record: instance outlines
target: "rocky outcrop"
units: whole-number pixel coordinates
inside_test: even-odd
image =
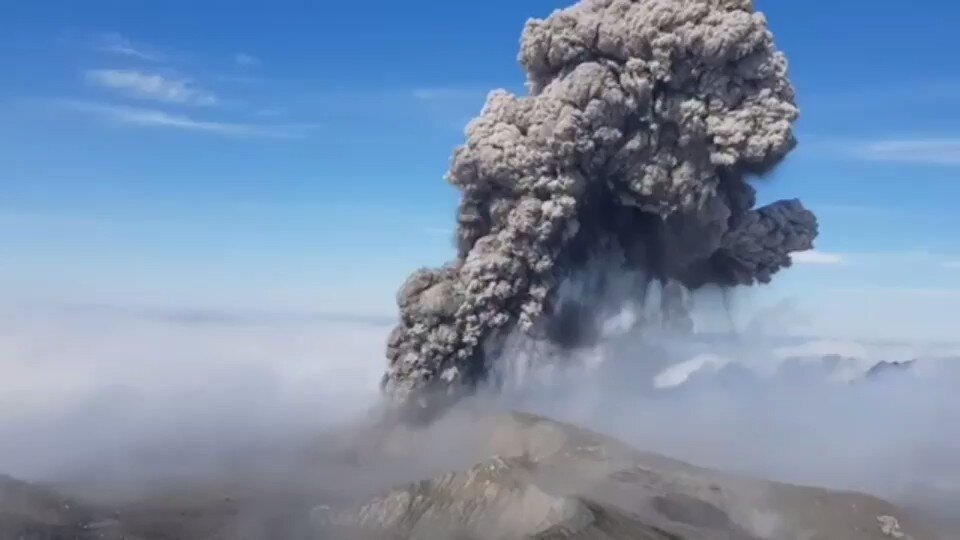
[[[329,523],[381,537],[410,539],[431,538],[494,539],[509,538],[672,538],[688,540],[756,540],[760,539],[849,540],[886,540],[893,530],[915,540],[935,537],[891,503],[869,496],[758,480],[716,472],[632,448],[617,441],[583,429],[516,412],[507,416],[479,416],[469,420],[477,450],[498,456],[463,472],[444,474],[428,481],[410,484],[347,511],[329,515]],[[381,448],[397,447],[389,438],[408,436],[397,432],[381,440]]]
[[[11,479],[0,480],[0,540],[209,540],[312,539],[363,540],[505,540],[509,539],[774,540],[932,540],[938,538],[901,507],[870,496],[771,482],[721,473],[636,449],[597,433],[527,414],[454,410],[430,426],[376,425],[325,436],[314,446],[282,454],[297,462],[286,464],[259,456],[229,479],[181,481],[123,501],[91,503]]]

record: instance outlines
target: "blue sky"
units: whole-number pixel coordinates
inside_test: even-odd
[[[461,141],[463,124],[479,111],[488,90],[501,87],[520,92],[524,78],[514,58],[523,21],[567,4],[559,1],[262,2],[258,4],[174,1],[150,3],[40,1],[9,3],[0,24],[0,296],[6,304],[85,304],[314,311],[390,314],[395,289],[412,268],[440,263],[453,253],[449,238],[457,195],[442,179],[452,148]],[[955,333],[960,287],[960,214],[960,66],[955,57],[960,5],[942,0],[905,10],[903,2],[854,0],[836,3],[758,0],[788,57],[804,115],[799,125],[800,147],[771,179],[759,182],[763,200],[798,196],[821,215],[822,235],[815,254],[807,255],[774,286],[738,294],[745,308],[789,303],[816,333],[948,339]]]

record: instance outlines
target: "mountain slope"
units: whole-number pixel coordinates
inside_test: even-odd
[[[934,537],[892,504],[870,496],[763,481],[724,474],[631,448],[610,438],[573,426],[515,412],[508,415],[493,414],[451,419],[451,425],[471,427],[467,444],[482,454],[498,456],[463,472],[441,475],[430,481],[412,484],[329,519],[398,538],[425,538],[426,531],[439,530],[438,537],[477,538],[660,538],[752,540],[757,538],[819,540],[880,540],[891,538],[921,540]],[[379,443],[380,449],[409,446],[409,434],[398,433],[402,443],[386,438]],[[426,447],[437,443],[428,439],[420,442]]]
[[[484,411],[456,411],[428,426],[372,425],[326,435],[318,441],[272,456],[254,455],[226,476],[196,477],[138,491],[136,495],[111,501],[82,486],[64,486],[74,497],[6,478],[0,478],[0,540],[214,540],[307,539],[434,540],[596,539],[601,540],[933,540],[937,538],[896,505],[866,495],[790,485],[725,474],[637,450],[615,440],[581,428],[525,414]]]

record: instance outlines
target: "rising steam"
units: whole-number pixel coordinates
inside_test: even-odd
[[[425,395],[424,389],[440,389],[452,395],[486,377],[504,339],[516,330],[568,346],[590,339],[591,330],[573,322],[593,319],[583,315],[599,308],[590,301],[568,306],[557,298],[561,282],[597,264],[641,275],[630,294],[642,295],[651,281],[662,285],[664,323],[684,331],[691,327],[684,301],[686,291],[707,285],[734,286],[768,282],[774,273],[790,264],[789,253],[811,248],[818,231],[815,216],[794,199],[757,208],[748,177],[770,171],[795,145],[792,126],[798,115],[784,55],[775,48],[763,14],[755,13],[751,0],[584,0],[543,20],[529,20],[523,34],[519,59],[526,72],[530,96],[518,97],[503,91],[492,92],[481,115],[467,127],[467,142],[455,151],[447,178],[463,192],[458,218],[458,258],[441,268],[418,270],[398,293],[401,321],[388,339],[385,389],[401,399]]]

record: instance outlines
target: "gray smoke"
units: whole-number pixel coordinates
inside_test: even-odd
[[[488,376],[503,341],[515,331],[572,346],[590,339],[594,332],[578,323],[593,319],[594,303],[565,304],[556,300],[560,283],[596,262],[641,275],[631,293],[642,297],[651,281],[662,284],[664,324],[683,332],[690,329],[685,292],[708,285],[733,286],[768,282],[775,272],[790,265],[790,252],[810,249],[817,234],[817,218],[794,199],[758,208],[748,177],[768,173],[796,144],[791,126],[798,116],[784,55],[775,48],[763,14],[755,13],[751,0],[584,0],[543,20],[529,20],[523,33],[519,60],[527,74],[529,95],[521,98],[502,91],[492,92],[480,116],[467,127],[467,142],[455,151],[447,179],[463,192],[458,218],[457,259],[441,268],[418,270],[397,293],[401,321],[388,339],[389,367],[382,383],[389,393],[408,404],[414,396],[456,395]]]

